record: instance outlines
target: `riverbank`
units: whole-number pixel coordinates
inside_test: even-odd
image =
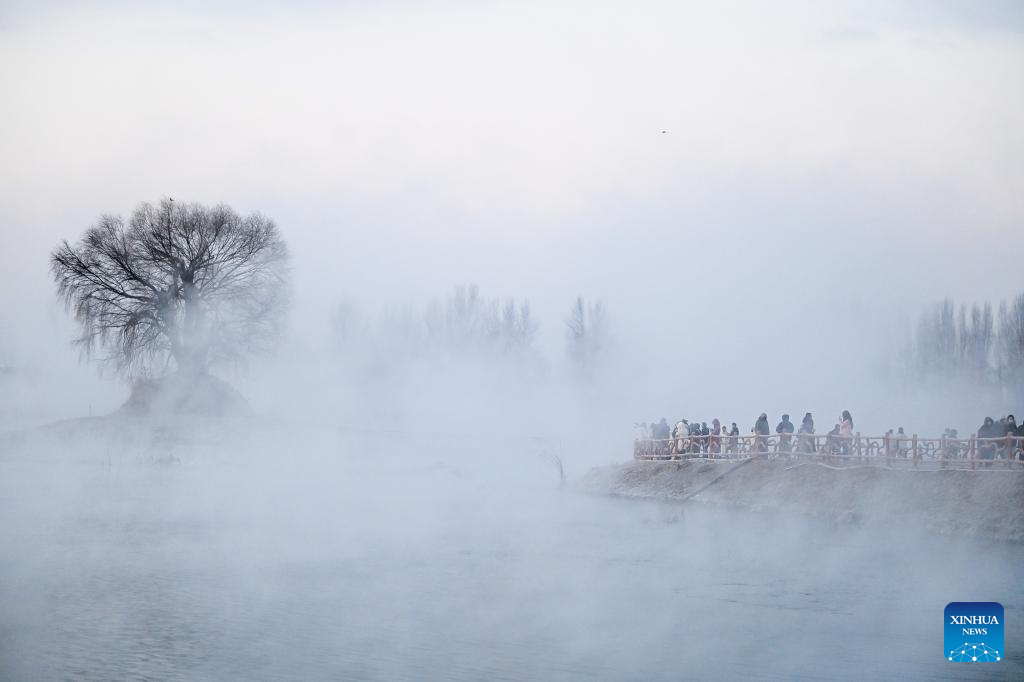
[[[795,462],[783,460],[718,463],[694,460],[678,462],[636,462],[593,469],[575,484],[584,492],[650,499],[685,500],[749,510],[794,513],[843,524],[890,525],[897,523],[944,535],[964,535],[1024,543],[1024,471],[990,470],[942,470],[930,471],[894,470],[871,466],[837,468],[814,462]]]

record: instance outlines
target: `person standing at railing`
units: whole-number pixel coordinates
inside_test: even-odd
[[[718,418],[714,418],[710,429],[709,448],[709,454],[721,454],[721,438],[722,428]]]
[[[947,444],[946,453],[948,458],[958,459],[962,457],[962,449],[959,441],[958,430],[953,428],[949,428],[947,436]]]
[[[978,455],[979,459],[986,460],[994,459],[996,450],[996,443],[991,440],[985,440],[999,437],[998,427],[991,417],[985,417],[983,425],[979,428],[977,433],[979,441],[978,450]]]
[[[671,450],[670,441],[671,430],[667,422],[666,418],[662,417],[659,422],[653,423],[651,427],[652,435],[652,443],[655,453],[660,456],[669,455]]]
[[[776,432],[779,436],[779,452],[790,452],[792,448],[792,435],[795,427],[791,421],[788,414],[783,414],[782,419],[776,428]]]
[[[848,455],[850,451],[850,447],[853,437],[853,422],[851,414],[847,409],[842,412],[840,427],[840,435],[842,439],[842,454]]]
[[[732,422],[728,433],[729,439],[728,451],[731,453],[737,453],[739,430],[736,422]]]
[[[997,421],[993,430],[994,438],[1005,439],[1007,431],[1007,416],[1004,416]],[[996,449],[995,459],[1001,459],[1005,457],[1005,448],[1006,444],[1005,440],[1000,440],[995,443]]]
[[[770,434],[770,428],[767,419],[766,413],[761,413],[755,424],[754,429],[756,445],[756,451],[763,453],[768,452],[768,446],[767,441]]]
[[[684,452],[686,444],[685,436],[688,432],[688,427],[687,420],[681,418],[675,425],[672,432],[673,444],[673,454],[680,454]]]
[[[1013,459],[1015,455],[1015,445],[1013,438],[1016,434],[1017,427],[1014,415],[1010,414],[1002,419],[999,424],[999,436],[1005,439],[998,444],[997,458]]]
[[[799,431],[800,437],[800,448],[803,453],[811,453],[815,452],[816,448],[814,437],[814,423],[812,415],[809,411],[804,417]]]
[[[905,433],[904,427],[900,426],[897,430],[895,437],[896,451],[899,456],[904,458],[908,456],[910,439]]]
[[[833,455],[841,453],[841,447],[839,443],[840,435],[840,424],[835,424],[832,430],[828,432],[827,436],[825,449],[827,454]]]

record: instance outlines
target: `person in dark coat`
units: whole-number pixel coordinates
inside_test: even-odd
[[[792,445],[792,435],[795,427],[789,419],[789,414],[783,414],[782,419],[776,427],[776,432],[779,436],[779,450],[785,452],[790,452]]]
[[[841,447],[839,443],[841,429],[840,424],[835,424],[832,430],[828,432],[827,436],[826,447],[827,453],[833,455],[841,453]]]
[[[767,414],[762,412],[754,426],[754,430],[756,437],[756,450],[759,452],[768,452],[767,439],[770,433],[770,428],[767,419]]]
[[[987,441],[983,439],[998,438],[1000,434],[998,432],[999,427],[991,417],[986,417],[983,424],[977,431],[979,440],[978,449],[978,455],[980,459],[994,459],[997,444],[993,441]]]
[[[1014,435],[1018,439],[1015,441],[1016,455],[1016,459],[1024,459],[1024,435],[1024,420],[1018,427]]]
[[[670,440],[671,434],[671,428],[668,424],[666,418],[663,417],[659,422],[651,425],[652,435],[652,445],[656,453],[660,455],[666,455],[671,453],[671,444]]]

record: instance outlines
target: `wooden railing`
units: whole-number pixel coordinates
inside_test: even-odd
[[[975,434],[966,439],[944,438],[921,438],[915,435],[862,436],[859,432],[851,436],[795,433],[765,436],[757,435],[693,435],[663,439],[646,438],[634,440],[634,458],[640,460],[676,460],[697,458],[716,460],[746,459],[754,456],[775,457],[807,457],[836,462],[867,462],[883,460],[892,463],[906,462],[915,466],[926,463],[955,466],[971,465],[1024,467],[1024,437],[1010,436],[995,438],[978,438]]]

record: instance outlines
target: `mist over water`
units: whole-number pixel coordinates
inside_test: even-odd
[[[626,679],[835,677],[840,678],[977,679],[979,671],[943,661],[939,618],[947,601],[1000,599],[1009,615],[1017,612],[1024,594],[1014,571],[1024,557],[1019,546],[923,536],[907,528],[837,528],[794,517],[730,512],[724,509],[586,496],[561,489],[551,463],[507,442],[492,443],[486,460],[478,444],[433,442],[413,448],[386,438],[323,431],[285,438],[249,424],[243,447],[203,450],[184,438],[170,461],[151,458],[143,444],[134,450],[0,460],[0,560],[4,614],[0,638],[0,676],[4,679]],[[1024,668],[1021,652],[1011,650],[1002,664],[980,671],[987,679],[1016,679]],[[1020,640],[1023,626],[1010,616],[1005,627],[1007,647]]]
[[[857,524],[857,509],[821,509],[822,490],[785,488],[796,514],[582,494],[579,483],[591,469],[630,460],[635,422],[718,419],[747,435],[761,411],[771,420],[812,412],[820,435],[850,409],[858,433],[876,437],[893,428],[936,438],[949,426],[969,437],[985,417],[1024,413],[1024,297],[1004,325],[999,304],[1022,294],[1024,12],[1015,1],[937,2],[617,3],[525,0],[518,2],[236,3],[3,3],[0,7],[0,409],[0,680],[138,680],[1007,679],[1024,679],[1022,548],[900,518]],[[234,335],[229,361],[210,369],[222,393],[185,384],[185,402],[233,397],[250,408],[220,416],[139,409],[132,376],[98,368],[69,343],[84,331],[56,297],[50,255],[102,218],[165,205],[221,206],[271,219],[289,256],[280,292],[282,336],[273,354],[246,353],[269,338]],[[943,606],[976,599],[1005,606],[1007,657],[993,666],[952,665],[941,659]],[[922,313],[949,310],[942,344],[921,343]],[[989,310],[987,334],[964,335],[956,310]],[[260,309],[243,285],[223,314]],[[978,471],[977,476],[1013,476],[999,489],[1023,495],[1019,471]],[[972,492],[946,489],[950,507],[971,514]],[[887,509],[877,487],[859,498]],[[931,346],[969,360],[969,373]],[[169,358],[151,373],[181,369]],[[992,344],[966,351],[965,337]]]

